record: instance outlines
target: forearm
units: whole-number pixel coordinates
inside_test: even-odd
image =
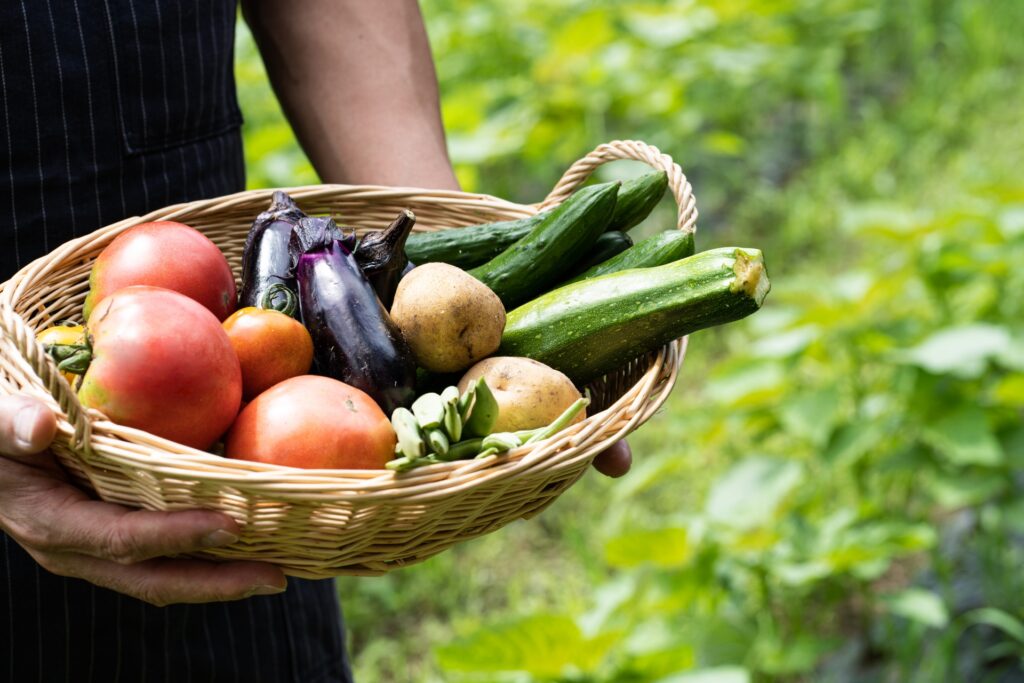
[[[300,142],[323,181],[332,182],[448,188],[458,188],[446,151],[435,71],[419,6],[415,0],[243,0],[243,11],[260,48],[272,84]]]

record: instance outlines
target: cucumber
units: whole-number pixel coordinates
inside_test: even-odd
[[[680,230],[671,230],[653,235],[609,259],[590,267],[564,283],[569,284],[583,280],[629,269],[661,266],[693,255],[695,250],[693,233],[684,232]]]
[[[510,312],[507,321],[498,355],[523,356],[539,361],[564,373],[578,385],[582,385],[678,338],[701,329],[741,319],[759,309],[770,287],[760,250],[730,247],[710,250],[663,266],[622,271],[571,284],[552,291]]]
[[[528,301],[558,282],[560,276],[580,260],[604,231],[613,213],[617,198],[619,181],[585,187],[575,193],[559,206],[545,216],[528,234],[490,261],[468,272],[486,285],[498,295],[507,310]]]
[[[652,211],[662,198],[668,185],[667,175],[663,170],[653,173],[648,173],[624,182],[620,190],[614,214],[607,229],[611,231],[616,230],[624,232],[628,231],[644,220]]]
[[[620,231],[608,231],[599,236],[588,254],[574,267],[573,272],[581,273],[604,262],[621,253],[633,246],[633,242],[629,235]]]
[[[548,212],[521,219],[432,232],[413,232],[406,241],[405,252],[410,261],[417,264],[440,261],[464,269],[476,267],[493,258],[527,234]]]
[[[408,259],[416,264],[440,261],[465,269],[473,268],[487,262],[527,234],[551,212],[549,211],[521,219],[484,224],[462,228],[429,232],[413,232],[407,240],[405,249]],[[622,183],[617,195],[616,208],[607,229],[625,231],[633,227],[643,220],[663,196],[667,183],[667,175],[663,172],[646,174]]]

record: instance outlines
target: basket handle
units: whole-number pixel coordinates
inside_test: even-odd
[[[694,195],[690,184],[680,168],[669,155],[663,153],[657,148],[641,141],[629,140],[617,140],[599,146],[593,151],[573,164],[564,174],[549,194],[537,208],[541,211],[560,204],[588,178],[597,167],[610,161],[623,159],[642,161],[656,169],[665,171],[668,176],[668,184],[673,194],[678,207],[677,228],[686,232],[695,232],[698,214]]]
[[[36,341],[34,333],[25,321],[5,303],[0,303],[0,329],[41,380],[44,386],[57,402],[74,429],[73,446],[79,446],[88,452],[90,448],[91,424],[83,407],[67,382],[58,370],[54,361],[43,349],[42,345]]]

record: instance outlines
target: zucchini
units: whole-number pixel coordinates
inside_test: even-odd
[[[684,232],[680,230],[671,230],[653,235],[620,253],[583,271],[564,283],[569,284],[578,281],[629,269],[661,266],[693,255],[695,250],[693,233]]]
[[[617,198],[619,181],[585,187],[575,193],[543,218],[528,234],[490,261],[467,272],[494,291],[507,309],[520,305],[554,285],[564,273],[580,260],[604,231],[613,213]]]
[[[520,219],[431,232],[413,232],[406,241],[405,251],[409,260],[417,264],[440,261],[465,269],[473,268],[487,262],[527,234],[551,212],[546,212]],[[625,231],[635,226],[648,215],[661,198],[667,185],[667,175],[663,171],[651,173],[623,182],[618,192],[615,211],[607,229]]]
[[[508,316],[498,355],[523,356],[539,361],[564,373],[578,385],[584,384],[678,338],[701,329],[741,319],[759,309],[770,287],[760,250],[730,247],[711,250],[663,266],[623,271],[575,283],[552,291],[510,312]]]
[[[644,220],[652,211],[662,198],[668,185],[667,175],[663,170],[653,173],[648,173],[624,182],[620,190],[614,214],[607,230],[628,231]]]

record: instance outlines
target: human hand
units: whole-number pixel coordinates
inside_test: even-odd
[[[222,601],[281,592],[286,588],[286,577],[273,565],[254,562],[214,562],[164,557],[229,544],[236,540],[240,530],[232,518],[222,513],[201,510],[174,512],[139,510],[94,500],[70,483],[47,448],[56,433],[56,418],[42,403],[20,396],[0,397],[0,528],[21,545],[42,567],[58,575],[79,578],[161,607],[168,604]]]
[[[593,462],[594,468],[599,472],[611,478],[617,478],[623,476],[630,470],[632,462],[631,450],[626,440],[624,439],[615,443],[606,450],[596,456]]]

